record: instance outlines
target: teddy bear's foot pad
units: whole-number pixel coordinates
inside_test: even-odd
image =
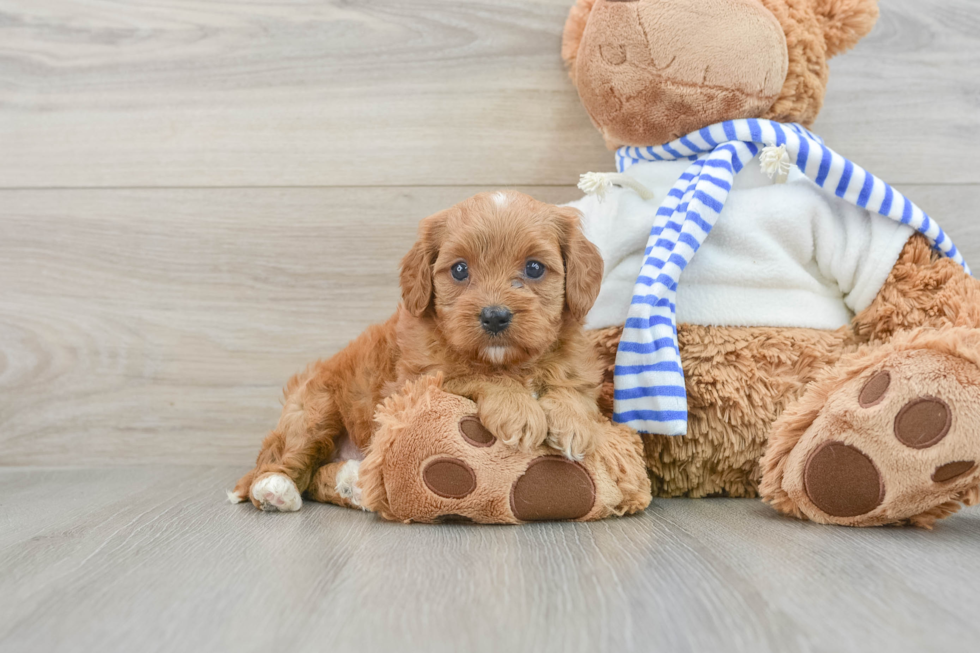
[[[881,476],[871,459],[855,447],[839,442],[824,442],[807,460],[804,471],[805,492],[815,506],[829,515],[840,517],[852,517],[865,514],[877,508],[884,501],[884,486]]]
[[[978,463],[972,461],[959,461],[945,464],[937,468],[932,477],[932,480],[937,483],[942,483],[950,481],[970,473],[976,469]]]
[[[441,497],[453,499],[461,499],[471,494],[477,487],[476,475],[470,466],[460,459],[445,457],[430,461],[424,468],[422,474],[423,480],[427,488],[435,494]]]
[[[980,458],[980,371],[975,364],[953,355],[927,349],[898,351],[835,390],[787,458],[782,486],[802,515],[816,521],[857,526],[907,522],[928,526],[937,518],[955,511],[954,502],[971,500],[980,481],[977,462]]]
[[[523,475],[515,482],[511,491],[511,508],[515,516],[522,521],[560,520],[580,519],[590,512],[595,502],[595,486],[591,477],[581,464],[558,456],[545,456],[532,460]]]

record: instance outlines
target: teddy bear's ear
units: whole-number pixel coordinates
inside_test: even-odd
[[[823,24],[828,58],[846,51],[855,46],[857,42],[871,31],[879,15],[878,0],[813,0],[815,12]]]
[[[582,37],[592,9],[597,0],[577,0],[575,5],[571,9],[564,28],[562,43],[562,56],[573,82],[575,81],[575,63]]]

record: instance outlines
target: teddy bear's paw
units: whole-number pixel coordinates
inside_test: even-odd
[[[455,427],[446,430],[437,448],[419,460],[416,474],[403,475],[387,472],[386,477],[392,510],[414,521],[442,523],[447,522],[512,523],[526,521],[581,519],[591,514],[596,503],[596,486],[590,473],[583,464],[550,453],[543,446],[533,453],[525,453],[507,445],[494,435],[474,414],[458,416]],[[408,464],[406,456],[394,458],[402,464]],[[387,455],[398,455],[394,450]]]
[[[276,512],[291,512],[299,510],[302,505],[302,498],[295,483],[286,474],[272,473],[258,479],[251,487],[250,493],[254,503],[263,511]]]
[[[438,523],[467,521],[485,524],[511,524],[544,520],[592,520],[641,511],[650,502],[650,484],[642,456],[642,442],[636,433],[624,426],[603,423],[593,448],[579,461],[574,461],[543,445],[526,452],[506,444],[481,417],[477,403],[444,391],[435,382],[423,386],[417,385],[380,407],[376,415],[379,426],[358,472],[364,507],[391,521]]]
[[[866,526],[905,522],[925,526],[957,510],[960,502],[975,502],[980,473],[980,368],[963,358],[928,349],[898,351],[835,390],[788,456],[781,485],[800,512],[814,521],[856,526]]]
[[[476,464],[481,473],[461,458],[440,456],[425,462],[422,471],[423,484],[443,505],[442,513],[432,518],[433,522],[460,521],[484,521],[488,513],[498,513],[501,521],[514,521],[573,520],[583,518],[591,512],[596,500],[595,486],[589,472],[579,463],[560,456],[546,455],[528,459],[515,476],[497,474],[489,467]],[[510,508],[511,518],[506,515],[506,508]]]

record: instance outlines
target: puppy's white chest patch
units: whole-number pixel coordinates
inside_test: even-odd
[[[492,346],[484,348],[483,353],[484,357],[490,362],[494,364],[501,364],[503,361],[506,354],[507,348],[502,346]]]

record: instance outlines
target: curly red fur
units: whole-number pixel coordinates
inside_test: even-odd
[[[574,457],[592,451],[600,417],[596,399],[601,375],[595,353],[583,333],[582,322],[598,293],[603,265],[598,251],[582,234],[577,211],[545,204],[517,192],[482,193],[421,222],[418,240],[401,264],[402,307],[387,322],[371,327],[333,358],[314,363],[288,383],[280,424],[264,441],[255,468],[239,481],[235,492],[244,498],[255,481],[269,473],[287,474],[302,492],[307,491],[317,468],[331,460],[335,438],[345,431],[362,451],[368,447],[375,429],[375,407],[387,397],[402,390],[406,381],[441,372],[446,389],[477,401],[481,421],[504,442],[528,449],[548,443]],[[496,335],[481,327],[481,308],[501,305],[512,311],[511,325]],[[544,274],[535,280],[524,274],[527,261],[536,260],[545,266]],[[469,277],[455,280],[450,269],[461,260],[468,264]],[[324,488],[318,488],[313,498],[330,496]]]

